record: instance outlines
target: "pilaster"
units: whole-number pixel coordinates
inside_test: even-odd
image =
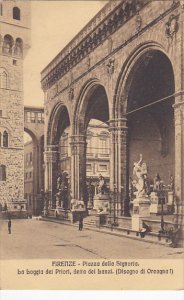
[[[109,128],[111,136],[111,148],[110,167],[111,171],[110,182],[111,191],[114,187],[117,191],[117,204],[118,208],[117,209],[119,214],[128,215],[128,210],[129,205],[128,200],[128,174],[127,169],[128,171],[127,161],[128,157],[127,152],[127,133],[128,129],[126,125],[127,121],[126,118],[117,118],[119,119],[110,120]]]
[[[175,191],[177,210],[177,214],[179,218],[177,221],[181,223],[183,218],[184,196],[184,101],[180,102],[179,102],[174,105],[175,115]]]

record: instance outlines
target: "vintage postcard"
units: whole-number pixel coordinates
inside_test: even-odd
[[[183,216],[184,210],[184,1],[119,0],[105,1],[58,1],[0,0],[0,289],[5,290],[184,290]]]

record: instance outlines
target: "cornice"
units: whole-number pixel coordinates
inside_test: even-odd
[[[43,90],[49,89],[50,87],[60,79],[82,60],[86,57],[96,48],[103,42],[108,39],[111,35],[121,27],[133,17],[146,5],[150,3],[150,0],[134,0],[132,1],[125,0],[121,1],[114,1],[106,5],[86,26],[55,58],[41,73],[41,81]],[[92,24],[95,24],[94,29]]]
[[[138,32],[135,32],[129,39],[125,41],[120,45],[117,48],[113,49],[113,51],[105,56],[101,60],[96,62],[96,63],[73,80],[72,85],[76,84],[79,81],[90,72],[94,70],[97,67],[103,64],[106,60],[110,59],[110,57],[114,55],[120,51],[125,47],[135,40],[138,36],[140,36],[145,33],[148,29],[152,27],[156,24],[161,20],[167,16],[171,13],[178,7],[179,7],[179,2],[178,2],[173,5],[167,10],[162,14],[161,14],[155,19],[141,28],[142,29]],[[64,87],[55,93],[52,98],[53,98],[64,92],[68,89],[68,85],[65,86],[67,87]],[[57,81],[57,79],[50,87],[46,88],[46,90],[53,86]],[[58,81],[60,79],[59,77]]]

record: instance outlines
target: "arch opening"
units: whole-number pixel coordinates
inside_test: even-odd
[[[78,112],[76,122],[75,121],[76,128],[75,132],[84,137],[84,144],[81,153],[79,165],[79,176],[81,181],[81,185],[79,194],[79,198],[84,200],[85,205],[89,209],[94,207],[94,199],[99,192],[99,178],[103,178],[105,185],[106,192],[110,191],[109,190],[110,172],[110,162],[109,127],[108,123],[109,119],[109,105],[107,95],[104,87],[100,84],[96,84],[89,87],[88,91],[83,96]]]
[[[43,176],[44,169],[43,168],[44,164],[43,153],[44,143],[43,136],[40,138],[36,137],[34,133],[29,129],[25,127],[24,130],[24,197],[27,201],[28,216],[32,218],[32,215],[41,215],[44,205],[44,200],[40,192],[44,189]]]
[[[48,135],[48,144],[52,145],[52,150],[57,151],[57,155],[54,167],[52,167],[52,196],[51,194],[52,202],[52,208],[58,208],[66,210],[70,208],[70,194],[71,184],[70,180],[71,168],[71,154],[69,142],[70,132],[71,131],[70,124],[70,118],[68,110],[66,106],[61,104],[54,109],[49,126]]]
[[[132,177],[134,163],[139,160],[140,154],[142,154],[147,166],[149,189],[148,193],[150,194],[154,189],[154,180],[158,174],[167,190],[169,187],[170,181],[174,174],[175,170],[175,138],[174,115],[174,108],[173,110],[175,88],[173,68],[170,61],[166,55],[160,51],[156,50],[152,50],[145,52],[139,59],[131,71],[128,78],[126,87],[127,93],[126,113],[128,129],[128,161],[129,187],[131,186],[135,176]]]

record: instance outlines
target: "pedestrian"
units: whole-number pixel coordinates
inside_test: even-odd
[[[79,219],[79,230],[82,231],[83,227],[83,216],[81,215]]]
[[[8,233],[11,234],[11,219],[9,217],[8,224]]]

